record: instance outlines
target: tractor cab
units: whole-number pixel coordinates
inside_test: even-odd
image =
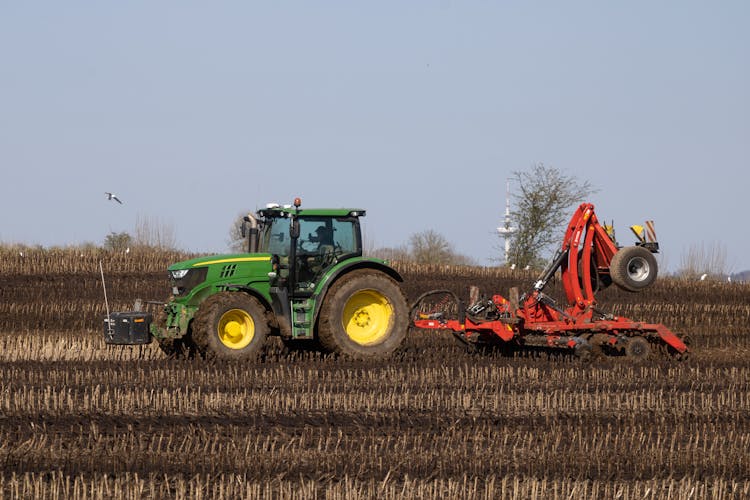
[[[362,244],[359,217],[365,215],[365,211],[358,209],[317,209],[301,210],[298,205],[293,208],[271,205],[258,212],[261,218],[257,247],[259,252],[272,254],[273,271],[270,285],[285,288],[292,296],[310,296],[327,270],[339,262],[362,255]]]
[[[358,216],[352,216],[350,211],[334,211],[341,213],[330,214],[335,210],[313,210],[293,217],[286,213],[261,211],[265,219],[260,235],[259,250],[272,255],[276,276],[272,276],[283,286],[292,290],[298,295],[313,290],[326,270],[338,262],[348,258],[361,256],[362,250]]]
[[[359,218],[366,214],[363,209],[300,209],[301,202],[298,197],[292,206],[280,206],[272,204],[259,211],[257,248],[259,252],[271,254],[272,271],[269,275],[271,305],[283,336],[295,339],[308,339],[314,337],[314,321],[320,308],[320,299],[324,297],[331,283],[346,270],[371,265],[362,262],[362,241]]]

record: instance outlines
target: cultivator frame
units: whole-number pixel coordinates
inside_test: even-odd
[[[449,329],[461,341],[470,345],[496,345],[502,347],[538,346],[569,349],[582,358],[588,358],[595,352],[606,354],[622,354],[641,359],[648,357],[654,347],[684,360],[690,351],[685,341],[661,324],[644,323],[608,313],[598,308],[595,297],[597,291],[613,282],[621,288],[632,292],[639,291],[653,284],[656,277],[656,261],[652,254],[659,250],[654,237],[647,239],[641,236],[636,225],[634,231],[639,238],[635,246],[618,248],[611,228],[600,224],[591,203],[582,203],[572,216],[560,249],[529,292],[519,297],[517,288],[511,289],[509,299],[497,294],[488,299],[474,299],[467,308],[456,295],[446,290],[433,290],[419,297],[410,311],[411,326],[423,329]],[[563,307],[542,291],[559,269],[568,307]],[[426,306],[442,296],[431,309]]]

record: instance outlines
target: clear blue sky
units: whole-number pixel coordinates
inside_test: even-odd
[[[454,242],[457,250],[485,263],[498,255],[499,239],[494,233],[504,208],[505,178],[540,161],[592,182],[601,191],[591,198],[603,218],[614,219],[622,242],[628,242],[627,225],[653,217],[669,267],[674,268],[691,244],[725,244],[733,272],[750,268],[750,233],[747,229],[750,183],[750,3],[746,1],[525,2],[445,1],[429,2],[243,2],[136,1],[122,2],[1,2],[0,7],[0,147],[0,242],[50,245],[101,242],[110,231],[132,231],[137,217],[157,217],[174,227],[179,246],[194,251],[225,251],[230,224],[240,212],[301,196],[305,206],[360,206],[368,209],[366,232],[377,246],[396,246],[423,229],[435,229]],[[105,201],[104,191],[114,191],[126,202],[121,206]]]

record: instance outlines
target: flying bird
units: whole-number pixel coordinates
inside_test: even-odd
[[[119,203],[120,204],[122,204],[122,201],[114,194],[110,192],[105,192],[105,195],[107,195],[107,199],[109,200],[113,200]]]

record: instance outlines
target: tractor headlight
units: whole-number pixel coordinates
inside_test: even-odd
[[[183,279],[189,271],[189,269],[185,269],[181,270],[175,270],[171,271],[171,277],[176,280]]]
[[[184,296],[190,293],[192,289],[204,282],[206,278],[208,270],[208,267],[201,267],[199,268],[193,268],[185,270],[175,270],[169,272],[173,289],[173,295],[178,296]]]

